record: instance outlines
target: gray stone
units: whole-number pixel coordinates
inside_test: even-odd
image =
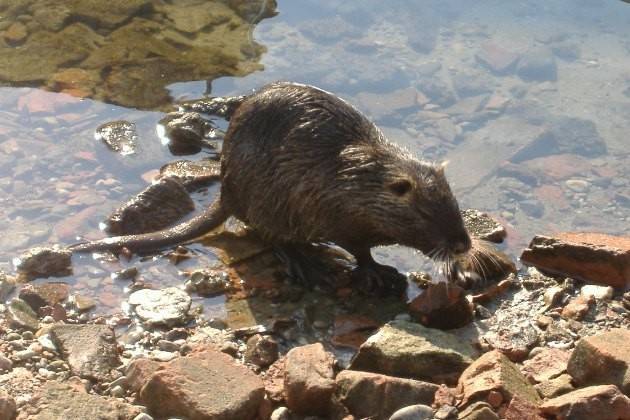
[[[112,378],[113,371],[120,363],[114,331],[111,327],[104,325],[87,324],[89,325],[57,325],[52,327],[50,331],[51,338],[70,366],[72,373],[83,378],[109,382]]]
[[[184,291],[175,287],[170,287],[165,289],[157,290],[145,289],[136,291],[129,296],[129,304],[133,306],[136,313],[142,320],[151,325],[164,325],[171,326],[185,323],[188,318],[188,314],[192,301],[191,297]]]
[[[132,419],[141,413],[141,408],[122,402],[118,400],[97,395],[92,395],[78,390],[67,384],[61,383],[55,381],[51,381],[45,384],[40,397],[37,401],[37,413],[27,418],[35,420],[68,419],[90,419],[111,420]]]
[[[473,360],[477,353],[468,343],[462,341],[454,335],[439,330],[427,328],[418,324],[402,321],[392,321],[384,326],[361,346],[350,366],[351,369],[367,371],[402,377],[438,382],[443,380],[449,383],[454,383],[459,375]]]
[[[390,420],[427,420],[433,418],[433,410],[430,406],[419,404],[408,406],[398,410],[388,419]]]
[[[469,233],[473,236],[480,239],[496,243],[501,243],[507,235],[505,228],[496,220],[486,213],[473,209],[466,209],[461,211],[465,226]]]
[[[517,66],[517,74],[523,79],[529,81],[555,81],[557,78],[557,66],[552,52],[546,48],[537,48],[529,51],[522,56]]]
[[[336,380],[335,399],[346,407],[350,413],[356,417],[361,418],[387,419],[395,412],[401,408],[420,403],[425,404],[432,404],[438,385],[415,380],[394,377],[378,374],[348,370],[344,370],[338,374]],[[429,419],[433,413],[429,407]]]
[[[27,303],[20,299],[16,298],[11,300],[6,306],[5,315],[9,324],[12,328],[23,329],[34,331],[38,330],[39,324],[36,313],[32,309]]]

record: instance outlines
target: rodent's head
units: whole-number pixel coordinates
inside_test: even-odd
[[[408,157],[387,170],[384,182],[384,192],[387,196],[389,225],[386,229],[395,235],[396,243],[417,249],[434,259],[443,259],[468,252],[471,247],[471,239],[466,229],[457,202],[444,175],[444,165],[437,165]]]
[[[471,240],[465,227],[458,205],[444,174],[444,166],[418,160],[401,151],[397,151],[391,156],[380,156],[379,162],[385,164],[381,166],[378,194],[373,193],[375,189],[373,185],[366,190],[372,191],[372,196],[367,196],[365,200],[373,218],[373,225],[389,243],[396,243],[417,249],[433,259],[443,259],[468,252],[471,247]]]

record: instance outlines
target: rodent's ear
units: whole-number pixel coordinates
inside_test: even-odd
[[[400,179],[393,182],[388,185],[389,190],[392,191],[395,195],[399,196],[403,196],[411,190],[412,186],[411,182],[408,180],[404,179]]]

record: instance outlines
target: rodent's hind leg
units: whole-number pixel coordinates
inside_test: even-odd
[[[368,294],[387,295],[399,296],[405,292],[407,285],[406,277],[393,267],[377,263],[372,257],[369,248],[351,251],[355,257],[357,262],[357,266],[352,273],[353,280],[356,284],[356,288],[363,291]]]
[[[286,266],[289,277],[303,286],[311,288],[317,285],[323,285],[327,287],[334,287],[335,283],[335,275],[331,270],[316,254],[314,247],[307,244],[275,244],[273,248],[274,253],[281,261]]]

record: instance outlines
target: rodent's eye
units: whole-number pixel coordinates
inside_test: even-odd
[[[410,191],[412,187],[411,183],[407,180],[397,180],[389,185],[389,189],[395,194],[399,196],[403,196],[404,195]]]

